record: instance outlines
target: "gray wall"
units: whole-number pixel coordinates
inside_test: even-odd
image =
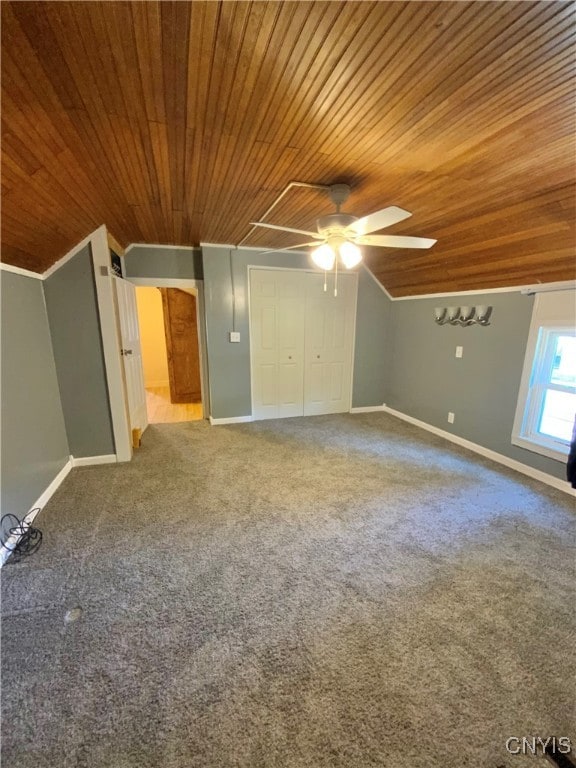
[[[203,251],[208,358],[211,400],[211,415],[215,418],[227,418],[251,415],[251,386],[248,307],[248,265],[287,268],[310,268],[311,264],[307,255],[282,252],[261,255],[256,251],[244,249],[233,250],[232,264],[236,298],[235,315],[235,329],[241,333],[241,343],[229,343],[228,334],[232,327],[232,297],[230,267],[230,250],[224,247],[204,246]],[[381,405],[384,401],[386,366],[386,327],[390,302],[368,273],[361,269],[359,275],[357,324],[355,350],[355,367],[353,385],[353,406]]]
[[[531,317],[533,297],[514,293],[453,296],[448,299],[417,299],[391,302],[392,340],[389,383],[385,401],[387,405],[406,414],[557,477],[565,478],[565,464],[512,445],[511,436]],[[490,326],[440,326],[435,323],[433,312],[435,306],[457,306],[491,304],[494,308]],[[457,344],[463,346],[463,358],[454,357]],[[448,410],[455,413],[454,425],[447,422]]]
[[[202,264],[202,254],[201,249],[177,248],[158,245],[136,245],[128,251],[124,258],[125,277],[137,277],[195,279],[203,279]]]
[[[356,323],[352,407],[379,406],[386,402],[386,397],[392,337],[391,332],[391,301],[365,267],[358,272],[358,301]]]
[[[74,458],[113,454],[115,450],[97,301],[90,246],[86,247],[44,281],[44,287],[56,367],[70,451]]]
[[[41,280],[1,271],[1,409],[1,514],[25,515],[68,461],[70,452],[67,440]]]

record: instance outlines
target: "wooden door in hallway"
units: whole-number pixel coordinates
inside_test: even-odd
[[[201,402],[201,384],[196,297],[190,293],[176,288],[161,288],[167,351],[170,393],[171,403],[182,403]]]

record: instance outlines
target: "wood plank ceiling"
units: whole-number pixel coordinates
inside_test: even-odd
[[[345,180],[354,188],[345,210],[359,216],[394,203],[413,212],[413,217],[385,231],[438,238],[432,251],[367,249],[366,261],[393,296],[574,279],[575,208],[574,3],[557,2],[6,2],[2,2],[2,228],[3,260],[41,273],[102,222],[123,246],[136,242],[195,245],[201,242],[238,243],[291,180],[328,184]],[[273,212],[272,222],[312,230],[316,216],[333,210],[324,193],[293,188]],[[261,231],[248,238],[247,245],[278,247],[299,243],[302,237]]]

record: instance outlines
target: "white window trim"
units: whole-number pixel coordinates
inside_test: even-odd
[[[576,321],[576,291],[562,291],[555,294],[553,303],[550,301],[551,297],[538,294],[535,299],[525,358],[511,440],[512,444],[566,464],[569,446],[560,441],[540,435],[537,440],[525,435],[525,426],[528,420],[526,410],[535,359],[541,327],[551,332],[562,331],[574,333]]]

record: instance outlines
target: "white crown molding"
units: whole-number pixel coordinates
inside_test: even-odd
[[[43,275],[41,274],[2,262],[0,262],[0,270],[23,276],[41,280],[43,279]]]
[[[497,452],[441,429],[384,405],[383,411],[402,420],[412,424],[481,455],[531,478],[539,481],[576,498],[576,489],[571,488],[568,482],[515,460]]]
[[[181,287],[194,288],[199,289],[203,284],[203,280],[195,278],[164,278],[142,277],[130,276],[128,275],[123,278],[136,286],[147,287]]]
[[[211,425],[220,425],[252,422],[254,418],[250,415],[248,416],[244,416],[225,418],[215,418],[210,415],[209,420]]]
[[[132,243],[127,246],[124,252],[125,256],[130,250],[138,248],[158,248],[176,250],[188,250],[193,251],[198,250],[198,246],[192,246],[174,245],[154,243]]]
[[[533,286],[522,285],[487,289],[477,289],[466,291],[461,291],[416,295],[397,297],[391,297],[393,301],[402,301],[418,299],[425,299],[473,295],[477,295],[507,293],[515,293],[528,294],[549,291],[576,289],[576,281],[562,281],[564,282],[543,283]]]
[[[521,290],[521,294],[534,294],[553,291],[576,290],[576,279],[571,281],[565,281],[549,283],[543,283],[528,287]]]

